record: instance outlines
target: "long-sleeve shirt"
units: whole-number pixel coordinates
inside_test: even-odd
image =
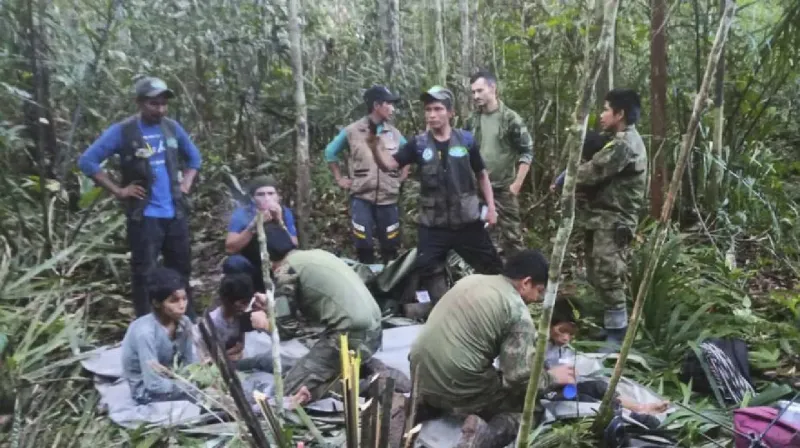
[[[276,321],[281,339],[293,337],[297,332],[298,326],[293,317],[297,309],[311,322],[324,325],[328,331],[354,332],[370,330],[380,327],[381,311],[370,292],[355,271],[330,252],[318,250],[296,250],[290,253],[275,271]]]
[[[502,275],[471,275],[460,280],[444,295],[433,309],[424,327],[412,346],[410,356],[413,368],[418,368],[420,393],[437,397],[458,407],[467,407],[503,390],[518,390],[523,394],[530,376],[531,361],[535,352],[536,328],[524,302],[510,281]],[[542,374],[539,386],[542,391],[551,383],[550,375]],[[499,358],[499,370],[493,366],[494,358]]]
[[[339,161],[339,154],[349,147],[346,129],[342,129],[337,135],[326,147],[324,151],[325,161],[329,163]],[[400,146],[403,146],[407,141],[405,137],[401,135],[399,140]],[[382,124],[378,126],[377,131],[379,134],[384,129]]]
[[[159,218],[174,218],[174,208],[170,186],[170,179],[166,164],[166,140],[163,135],[160,124],[148,124],[140,120],[138,123],[145,143],[153,149],[153,155],[148,158],[153,174],[153,182],[150,201],[144,210],[144,216]],[[106,130],[82,155],[78,161],[78,166],[86,176],[92,177],[102,170],[101,164],[108,158],[120,153],[123,147],[122,123],[115,123]],[[185,130],[175,121],[175,138],[176,138],[180,155],[185,158],[187,168],[199,170],[202,164],[202,158],[200,153]]]
[[[143,404],[153,401],[194,400],[194,395],[187,387],[158,373],[153,366],[154,362],[170,369],[174,364],[187,365],[196,362],[193,340],[192,323],[185,315],[178,324],[174,341],[169,338],[168,331],[159,321],[154,314],[150,313],[137,319],[129,326],[122,343],[123,376],[129,383],[133,399]]]

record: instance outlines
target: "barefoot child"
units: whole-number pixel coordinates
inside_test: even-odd
[[[569,345],[577,332],[578,327],[570,302],[565,299],[559,299],[554,306],[550,329],[550,337],[545,357],[545,370],[560,365],[574,365],[575,352]],[[670,402],[664,401],[657,403],[639,403],[632,399],[616,393],[616,398],[620,406],[634,413],[645,414],[657,414],[665,412]],[[589,401],[602,400],[607,388],[607,382],[600,380],[586,380],[582,381],[579,379],[576,385],[577,391],[577,398],[582,401]],[[564,400],[562,388],[557,391],[552,389],[546,396],[559,397]]]

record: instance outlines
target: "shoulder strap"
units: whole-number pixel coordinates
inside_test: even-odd
[[[176,138],[177,132],[177,122],[171,119],[164,117],[161,122],[161,129],[164,136],[165,140],[171,138]]]
[[[459,141],[463,146],[468,147],[472,146],[474,141],[473,134],[468,131],[460,129],[454,129],[454,135],[456,135]]]
[[[121,135],[123,143],[122,146],[122,151],[127,152],[135,150],[142,138],[140,129],[138,125],[138,115],[133,115],[128,117],[120,122],[121,130]]]

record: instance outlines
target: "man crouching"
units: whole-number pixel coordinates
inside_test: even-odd
[[[283,227],[270,223],[266,226],[268,251],[275,279],[276,320],[281,340],[292,337],[296,334],[297,327],[294,318],[298,309],[310,324],[325,326],[318,342],[285,375],[284,382],[287,393],[295,393],[305,385],[311,393],[311,402],[321,398],[332,385],[340,373],[340,334],[348,334],[350,348],[360,350],[362,362],[375,371],[382,363],[372,358],[382,343],[381,312],[370,292],[354,270],[330,252],[322,250],[297,250]],[[271,331],[268,316],[262,310],[252,313],[251,319],[254,328]]]
[[[412,374],[418,375],[419,410],[420,421],[445,411],[468,415],[457,447],[501,448],[512,442],[518,431],[519,421],[514,414],[522,412],[535,346],[536,330],[526,304],[537,301],[547,282],[548,263],[539,251],[525,250],[515,254],[508,259],[501,275],[471,275],[460,280],[441,299],[433,309],[424,327],[412,346],[410,354]],[[539,389],[543,390],[552,384],[574,383],[574,368],[562,364],[549,370],[540,378]],[[492,363],[499,356],[499,370]]]

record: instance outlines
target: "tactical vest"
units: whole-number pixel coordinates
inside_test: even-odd
[[[146,189],[145,199],[126,198],[126,212],[129,218],[139,221],[143,216],[144,210],[150,201],[154,179],[153,173],[148,157],[137,156],[137,151],[147,147],[139,125],[139,115],[134,115],[121,122],[122,146],[120,153],[120,161],[123,187],[135,182],[137,182]],[[176,122],[167,118],[162,118],[160,126],[166,149],[165,154],[165,163],[170,179],[170,187],[176,219],[185,216],[185,206],[178,175],[178,145],[176,137]]]
[[[472,134],[466,131],[453,129],[446,155],[437,150],[433,136],[429,134],[423,134],[416,137],[417,150],[421,152],[419,159],[419,178],[420,182],[419,207],[419,224],[428,227],[456,229],[480,220],[480,208],[475,177],[471,166],[468,148],[473,142]]]
[[[384,172],[380,170],[367,143],[369,128],[368,117],[365,117],[345,127],[349,148],[349,158],[348,163],[352,184],[350,191],[353,196],[380,205],[397,203],[401,183],[400,178],[400,170],[394,170],[390,172]],[[393,155],[399,148],[401,135],[399,131],[388,123],[384,123],[378,136],[383,143],[377,146]]]

